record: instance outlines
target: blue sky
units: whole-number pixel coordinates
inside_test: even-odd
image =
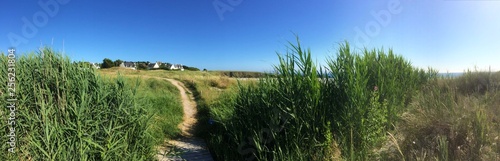
[[[64,53],[74,60],[101,62],[105,58],[133,61],[159,61],[183,64],[211,70],[235,70],[270,71],[277,60],[276,52],[285,53],[288,41],[295,41],[294,33],[298,35],[303,46],[310,48],[315,59],[322,65],[326,57],[335,55],[337,44],[346,40],[359,50],[364,47],[373,48],[391,48],[411,61],[416,66],[425,68],[432,67],[443,72],[460,72],[468,68],[487,69],[490,65],[493,70],[500,70],[500,1],[464,1],[415,0],[345,1],[321,0],[312,1],[300,0],[251,0],[174,0],[116,1],[50,0],[29,1],[3,0],[0,15],[1,24],[0,31],[0,44],[3,52],[14,46],[19,54],[39,49],[40,44],[51,46],[62,52],[64,40]]]

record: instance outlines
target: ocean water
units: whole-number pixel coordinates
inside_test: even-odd
[[[461,72],[457,72],[459,73],[438,73],[437,76],[442,77],[449,77],[453,78],[461,76],[465,73]]]

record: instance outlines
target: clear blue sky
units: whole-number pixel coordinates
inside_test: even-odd
[[[158,0],[131,1],[43,0],[36,1],[2,0],[0,36],[0,45],[4,53],[10,47],[16,47],[17,51],[22,53],[37,50],[41,43],[62,51],[64,42],[65,54],[74,60],[101,62],[103,58],[118,59],[130,61],[159,61],[183,64],[211,70],[237,70],[270,71],[277,62],[276,52],[286,52],[287,41],[295,41],[294,34],[299,36],[303,45],[311,49],[316,60],[322,63],[326,57],[334,55],[339,42],[346,40],[358,48],[366,47],[371,48],[376,47],[393,48],[395,52],[409,59],[414,65],[425,68],[429,66],[444,72],[459,72],[475,66],[485,70],[490,66],[495,70],[500,70],[500,1],[486,1],[392,0],[370,1],[363,0],[345,1],[321,0],[312,1],[298,0]],[[38,3],[51,4],[46,7]]]

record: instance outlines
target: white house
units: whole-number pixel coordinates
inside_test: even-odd
[[[157,63],[152,63],[148,64],[148,68],[151,69],[159,69],[161,65],[161,62],[155,62]]]
[[[171,70],[179,70],[184,71],[183,66],[180,64],[171,64],[173,65],[169,65],[171,66],[166,68],[169,68]]]
[[[136,67],[136,63],[132,62],[125,61],[121,63],[120,66],[121,67],[125,68],[134,69],[135,71]]]

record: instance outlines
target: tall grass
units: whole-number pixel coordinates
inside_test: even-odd
[[[327,61],[327,67],[318,69],[312,60],[310,50],[303,49],[297,41],[297,45],[291,44],[287,54],[278,56],[280,63],[275,66],[275,76],[261,79],[258,84],[240,88],[239,92],[233,97],[223,97],[223,104],[213,104],[210,115],[214,118],[216,123],[211,127],[208,139],[213,151],[219,160],[333,160],[341,158],[348,160],[367,160],[375,155],[372,149],[381,144],[387,131],[391,129],[391,124],[397,120],[397,113],[406,107],[410,101],[413,93],[430,79],[434,79],[436,74],[433,70],[426,71],[412,67],[410,63],[400,56],[396,56],[390,49],[386,55],[385,50],[363,50],[361,55],[351,50],[348,43],[340,45],[337,55]],[[222,113],[216,111],[227,111]]]
[[[135,101],[138,106],[144,107],[150,117],[151,117],[148,122],[148,127],[147,131],[153,138],[155,145],[158,145],[163,143],[165,139],[171,139],[180,135],[181,131],[177,126],[182,122],[183,113],[179,91],[176,87],[166,80],[157,78],[135,77],[124,76],[125,86],[133,87],[137,84],[135,97]]]
[[[325,100],[333,100],[331,103],[335,109],[332,117],[335,123],[333,128],[338,131],[337,135],[341,143],[342,150],[346,152],[346,159],[353,160],[363,160],[373,157],[368,150],[379,144],[385,138],[386,132],[397,119],[397,114],[408,105],[414,92],[417,90],[430,79],[436,78],[437,72],[430,69],[427,72],[421,69],[412,67],[410,62],[401,57],[394,54],[392,50],[388,50],[387,54],[382,50],[372,50],[364,49],[360,55],[351,50],[349,44],[345,43],[340,45],[338,55],[334,58],[330,59],[327,63],[334,79],[325,83]]]
[[[149,115],[144,107],[138,105],[134,96],[137,92],[134,87],[126,86],[124,79],[120,77],[112,81],[105,81],[91,68],[73,63],[67,58],[48,48],[44,48],[41,53],[18,56],[16,66],[18,107],[16,113],[16,128],[17,148],[14,154],[7,152],[6,147],[7,138],[6,133],[6,108],[1,108],[2,114],[0,124],[2,130],[0,140],[2,148],[0,152],[0,160],[152,160],[154,153],[152,137],[147,132]],[[5,89],[6,75],[0,75],[1,89]],[[0,70],[4,71],[6,67],[6,56],[1,56],[2,66]],[[6,106],[5,101],[0,101],[2,107]],[[5,95],[0,99],[5,100]]]
[[[433,81],[427,85],[414,96],[414,100],[409,107],[402,115],[401,120],[394,131],[398,137],[403,157],[395,156],[393,151],[385,151],[389,154],[383,154],[386,160],[460,160],[500,160],[500,122],[499,115],[500,95],[498,83],[500,83],[500,73],[476,71],[469,71],[457,78],[450,78]]]

